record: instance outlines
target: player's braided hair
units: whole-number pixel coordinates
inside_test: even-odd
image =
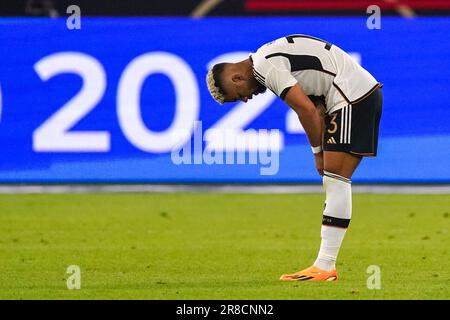
[[[222,80],[221,75],[226,65],[226,63],[220,63],[213,66],[213,67],[208,73],[206,77],[207,86],[209,91],[211,95],[219,104],[223,104],[225,99],[224,96],[225,92],[224,92]]]

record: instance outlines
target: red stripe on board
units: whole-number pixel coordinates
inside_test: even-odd
[[[245,9],[252,11],[268,11],[272,10],[275,11],[298,10],[356,10],[365,9],[370,5],[377,5],[382,9],[394,9],[399,5],[405,5],[414,9],[450,9],[450,0],[434,0],[429,1],[417,0],[398,0],[397,3],[390,3],[383,1],[363,1],[359,0],[349,1],[328,1],[330,0],[322,1],[318,0],[314,1],[307,0],[303,1],[299,0],[298,1],[292,0],[246,0],[245,5]]]

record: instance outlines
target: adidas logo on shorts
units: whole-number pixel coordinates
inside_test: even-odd
[[[336,142],[334,138],[335,137],[332,137],[328,139],[327,142],[329,144],[336,144]]]

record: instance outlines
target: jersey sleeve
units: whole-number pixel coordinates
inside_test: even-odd
[[[268,44],[259,49],[256,53],[251,56],[253,63],[253,72],[257,80],[273,92],[278,96],[284,99],[289,89],[297,83],[297,80],[291,75],[290,67],[282,57],[275,57],[268,59],[267,58],[271,51],[268,51]]]
[[[272,66],[267,74],[265,81],[266,82],[266,86],[278,96],[284,100],[287,93],[290,88],[296,84],[297,84],[297,80],[293,77],[290,71],[285,69],[281,69],[274,66]]]

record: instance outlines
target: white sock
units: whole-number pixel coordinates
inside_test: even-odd
[[[352,206],[351,180],[341,176],[325,171],[323,178],[323,184],[326,194],[325,208],[323,214],[321,233],[322,240],[318,256],[314,264],[317,267],[324,270],[330,270],[335,269],[336,259],[351,218]]]

